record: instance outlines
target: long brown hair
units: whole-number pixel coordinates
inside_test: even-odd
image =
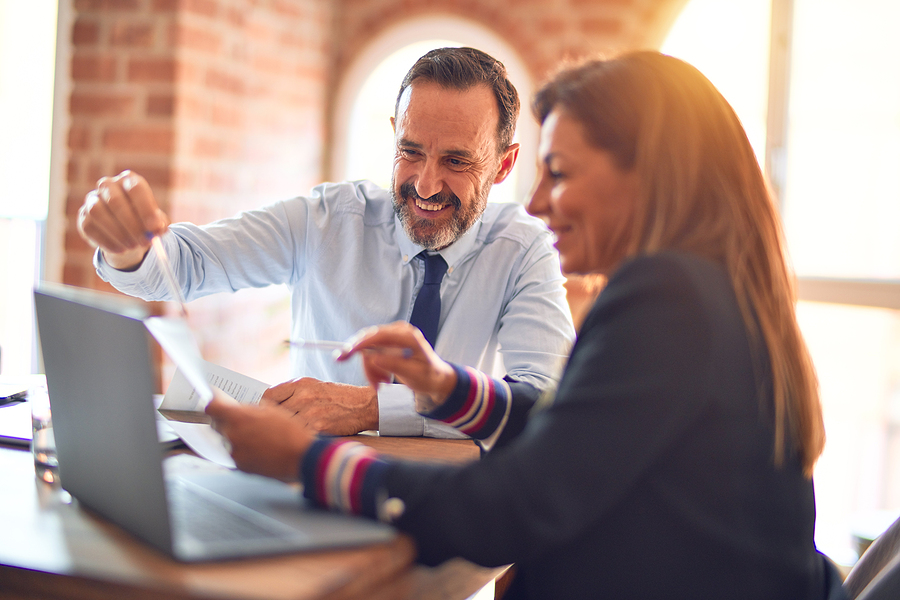
[[[655,52],[634,52],[609,60],[591,60],[562,70],[538,91],[532,108],[542,123],[552,109],[559,107],[582,124],[587,142],[612,154],[622,169],[636,171],[641,187],[630,230],[626,234],[625,257],[668,249],[682,250],[707,257],[723,265],[731,278],[752,344],[766,345],[773,388],[774,455],[777,466],[783,464],[786,452],[796,451],[808,477],[824,445],[825,434],[814,367],[796,321],[794,282],[786,263],[781,224],[774,201],[740,121],[727,101],[699,71],[683,61]]]

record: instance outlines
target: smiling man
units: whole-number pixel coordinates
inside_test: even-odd
[[[170,300],[147,235],[160,235],[187,300],[225,291],[284,283],[292,292],[292,339],[346,340],[364,327],[400,320],[416,321],[417,299],[439,290],[439,314],[434,315],[436,331],[424,332],[443,358],[543,389],[554,382],[574,336],[557,255],[546,227],[517,204],[487,203],[491,186],[505,180],[517,160],[518,145],[512,142],[520,103],[501,62],[472,48],[444,48],[431,51],[417,61],[403,80],[392,119],[396,143],[390,191],[366,181],[321,184],[308,195],[284,201],[203,226],[183,223],[169,225],[144,178],[130,171],[100,181],[79,212],[79,230],[88,242],[98,247],[94,260],[99,275],[121,291],[149,300]],[[292,356],[293,379],[269,389],[262,402],[281,405],[318,431],[344,435],[377,428],[382,435],[458,436],[456,431],[417,415],[411,391],[399,384],[370,389],[358,363],[337,363],[327,354],[294,349]],[[438,255],[439,274],[427,275]]]

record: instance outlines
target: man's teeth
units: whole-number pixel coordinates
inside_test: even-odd
[[[426,202],[416,198],[415,203],[417,207],[423,210],[430,211],[438,211],[444,208],[444,206],[440,204]]]

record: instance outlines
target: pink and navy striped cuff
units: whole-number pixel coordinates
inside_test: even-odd
[[[347,513],[364,515],[378,519],[377,493],[381,489],[387,464],[379,459],[375,450],[358,442],[338,441],[324,438],[315,441],[305,455],[301,465],[301,479],[304,485],[304,496],[310,499],[320,506]]]
[[[511,390],[504,380],[496,380],[481,372],[471,368],[452,365],[457,374],[457,386],[443,404],[435,409],[422,415],[445,423],[473,438],[483,440],[491,436],[501,425],[511,400]]]

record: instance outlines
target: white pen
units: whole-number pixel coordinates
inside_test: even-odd
[[[310,350],[334,351],[341,352],[352,347],[346,342],[319,340],[313,340],[298,339],[294,340],[285,340],[285,346]],[[380,347],[364,349],[363,352],[372,352],[382,354],[396,354],[405,358],[410,358],[412,355],[412,350],[408,348],[395,348]]]
[[[311,350],[342,350],[349,347],[348,343],[336,341],[312,340],[297,339],[295,340],[285,340],[285,345],[287,346]]]
[[[187,313],[184,299],[179,285],[172,269],[166,253],[158,235],[154,236],[149,233],[146,235],[151,236],[151,245],[157,257],[157,261],[170,291],[178,305],[182,317],[187,318]]]

